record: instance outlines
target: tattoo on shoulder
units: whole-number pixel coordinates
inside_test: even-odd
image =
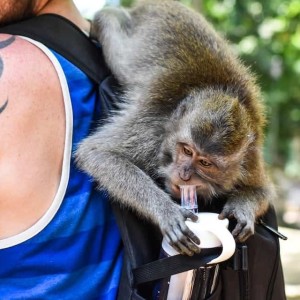
[[[2,41],[0,41],[0,49],[6,48],[7,47],[12,44],[15,40],[15,36],[12,36],[7,39]]]
[[[4,63],[0,55],[0,78],[1,78],[3,71],[4,67]]]
[[[4,103],[4,104],[0,106],[0,113],[2,113],[5,109],[6,108],[8,103],[8,98]],[[0,56],[0,78],[1,80],[1,76],[3,72],[3,68],[4,64],[2,59],[1,58]]]
[[[0,49],[6,48],[7,47],[12,44],[15,40],[15,36],[12,36],[5,40],[1,41],[0,42]],[[2,57],[1,59],[1,54],[0,57],[0,78],[1,78],[3,71],[4,67],[4,63]]]
[[[8,98],[4,103],[4,104],[0,106],[0,113],[2,113],[5,109],[6,108],[8,103]]]
[[[16,37],[12,36],[7,39],[2,41],[0,41],[0,49],[6,48],[7,47],[12,44],[15,40],[15,38]],[[2,59],[0,55],[0,80],[3,72],[4,66],[4,64],[3,59]],[[0,113],[2,113],[4,111],[8,104],[8,98],[0,107]]]

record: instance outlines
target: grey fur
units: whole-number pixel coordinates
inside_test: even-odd
[[[208,200],[217,195],[227,194],[229,198],[220,217],[236,217],[238,224],[234,232],[239,240],[245,240],[253,233],[255,218],[266,212],[272,193],[268,179],[265,173],[261,155],[262,133],[264,118],[259,91],[249,70],[242,65],[226,43],[200,15],[173,1],[148,2],[129,11],[123,9],[107,8],[97,14],[94,23],[94,33],[102,44],[105,57],[112,71],[124,88],[126,102],[120,112],[109,119],[107,123],[82,142],[76,153],[78,165],[95,179],[100,186],[108,190],[112,197],[158,225],[163,234],[178,251],[190,255],[199,250],[192,241],[200,242],[187,227],[184,221],[188,217],[195,219],[193,215],[182,208],[172,200],[169,194],[156,185],[155,180],[159,177],[163,177],[167,183],[176,157],[176,146],[178,142],[187,142],[209,152],[219,164],[224,172],[216,178],[207,181],[207,190],[202,196]]]

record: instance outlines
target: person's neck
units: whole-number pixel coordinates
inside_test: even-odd
[[[77,8],[73,2],[73,1],[68,0],[64,1],[60,0],[51,0],[53,1],[48,1],[45,5],[41,5],[38,9],[36,14],[39,15],[49,13],[57,14],[62,16],[68,19],[84,31],[89,33],[90,31],[90,22],[83,18]]]

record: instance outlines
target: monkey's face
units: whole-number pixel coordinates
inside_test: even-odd
[[[175,156],[168,164],[160,168],[165,177],[165,186],[168,192],[175,198],[180,198],[180,185],[197,185],[197,194],[202,198],[207,199],[211,199],[213,196],[222,194],[232,190],[243,172],[241,170],[240,155],[222,156],[210,155],[197,148],[195,144],[191,143],[184,143],[178,142],[176,145]]]
[[[239,103],[238,99],[223,94],[203,95],[200,93],[195,93],[189,97],[185,99],[174,113],[167,127],[166,134],[166,138],[161,147],[161,159],[160,170],[165,179],[165,184],[168,191],[176,198],[180,198],[180,191],[179,186],[185,184],[196,185],[198,194],[203,198],[208,199],[227,192],[233,190],[245,173],[243,165],[244,158],[253,136],[248,125],[247,114],[243,106]]]

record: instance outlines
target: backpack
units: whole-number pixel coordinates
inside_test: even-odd
[[[255,227],[255,234],[242,244],[238,244],[235,253],[231,259],[220,264],[220,275],[215,292],[208,298],[212,300],[282,300],[286,299],[285,295],[283,273],[280,258],[280,251],[278,237],[285,238],[277,232],[276,214],[272,205],[268,211]],[[157,227],[150,223],[140,218],[131,211],[119,206],[116,202],[112,202],[115,215],[122,237],[124,245],[124,253],[123,266],[118,299],[122,300],[135,299],[152,299],[153,290],[157,280],[188,270],[200,267],[219,255],[220,249],[216,248],[210,249],[202,249],[201,253],[192,257],[180,255],[162,259],[158,259],[160,251],[162,237]],[[118,84],[105,63],[101,49],[101,45],[97,45],[93,42],[78,28],[68,20],[60,16],[52,14],[46,14],[0,28],[0,33],[8,33],[28,37],[40,42],[62,55],[88,75],[99,88],[101,107],[103,114],[103,121],[113,110],[117,109],[120,99],[114,91],[119,89]],[[206,207],[200,207],[201,211],[220,212],[226,200],[218,199],[217,204]],[[230,221],[230,228],[234,227],[234,221]]]

